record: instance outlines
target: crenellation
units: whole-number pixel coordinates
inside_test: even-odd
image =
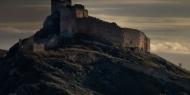
[[[70,0],[52,0],[52,13],[58,12],[60,15],[60,35],[64,37],[71,38],[76,31],[75,32],[76,28],[76,20],[77,18],[81,18],[88,17],[88,13],[84,6],[85,5],[78,4],[72,5],[72,1]]]
[[[72,0],[60,0],[60,2],[63,6],[67,6],[68,7],[72,5]]]
[[[88,10],[85,9],[84,5],[79,4],[75,4],[74,6],[76,14],[76,18],[81,18],[88,17]]]
[[[85,9],[84,5],[80,4],[76,4],[73,6],[77,9],[81,9],[84,10]]]
[[[60,13],[60,12],[63,6],[64,7],[70,7],[72,5],[72,1],[70,0],[51,0],[51,8],[52,14],[55,13]]]

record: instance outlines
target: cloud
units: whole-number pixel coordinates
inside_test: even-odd
[[[157,42],[152,42],[151,45],[151,50],[152,52],[156,52],[160,53],[158,52],[165,53],[169,53],[184,54],[190,54],[190,47],[186,45],[184,45],[178,42],[170,42],[156,41]]]
[[[32,30],[24,30],[13,27],[0,27],[0,49],[6,49],[6,50],[16,43],[18,40],[19,39],[23,39],[30,36],[34,34],[34,33],[30,31]]]
[[[16,42],[20,37],[22,39],[32,35],[33,33],[34,35],[34,32],[30,30],[24,30],[13,27],[3,27],[5,28],[0,27],[0,40],[1,42],[6,41],[7,42],[11,40],[15,40]]]
[[[0,27],[0,32],[17,32],[18,33],[23,32],[21,30],[13,27],[2,27],[4,28]]]
[[[117,3],[122,4],[124,3],[125,4],[171,4],[180,3],[180,1],[178,0],[171,0],[173,1],[169,0],[116,0],[118,1],[114,0],[108,0],[110,1],[106,0],[95,0],[97,1],[91,0],[73,0],[75,4],[76,3],[82,3],[80,2],[85,3],[96,4],[100,5],[101,4],[105,5],[110,4],[117,4],[115,3],[119,4]],[[185,0],[181,0],[183,1]]]
[[[0,25],[0,33],[9,33],[10,32],[10,33],[16,33],[17,35],[18,33],[26,33],[26,32],[32,33],[33,32],[33,33],[36,32],[37,30],[32,29],[31,31],[30,29],[21,29],[16,27],[11,27],[11,25],[9,27],[1,27],[1,25]],[[39,30],[39,29],[38,29]]]
[[[135,17],[129,16],[113,16],[101,14],[92,14],[92,15],[101,19],[103,19],[110,22],[115,22],[119,25],[123,27],[133,28],[138,29],[144,32],[153,38],[158,37],[162,38],[164,37],[168,38],[170,37],[174,37],[181,38],[177,40],[184,39],[189,39],[190,33],[190,18],[181,18],[163,17],[141,17],[133,16]]]

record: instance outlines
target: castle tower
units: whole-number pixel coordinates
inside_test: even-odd
[[[52,8],[51,7],[52,14],[58,14],[60,18],[59,17],[60,21],[60,26],[59,30],[61,38],[70,38],[72,37],[74,32],[75,32],[76,26],[76,19],[74,10],[72,5],[72,1],[70,0],[51,0],[51,4]]]
[[[60,0],[63,5],[66,6],[71,6],[72,5],[72,1],[70,0]]]
[[[71,2],[72,4],[71,0],[61,0],[61,4],[60,15],[60,35],[65,38],[70,38],[72,37],[75,30],[74,30],[76,26],[76,22],[75,15],[73,11],[73,8]]]
[[[72,1],[70,0],[51,0],[51,11],[52,13],[59,12],[61,11],[61,7],[66,6],[64,7],[68,6],[67,7],[72,5]]]

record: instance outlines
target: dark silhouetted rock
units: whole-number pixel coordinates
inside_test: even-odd
[[[38,54],[31,54],[33,53],[26,54],[18,53],[10,56],[1,61],[0,68],[0,95],[190,95],[190,73],[155,55],[147,53],[148,54],[135,53],[121,49],[107,46],[103,44],[93,44],[83,43],[76,45],[77,44],[68,47],[51,50],[44,53]]]

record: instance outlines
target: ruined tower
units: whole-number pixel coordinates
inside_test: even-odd
[[[71,38],[73,35],[76,24],[76,20],[74,15],[72,6],[71,5],[71,0],[62,0],[61,4],[62,6],[61,5],[60,18],[60,35],[64,37]]]
[[[70,0],[50,0],[52,1],[51,5],[52,3],[52,7],[51,11],[52,9],[52,14],[56,13],[59,14],[60,20],[60,30],[59,28],[60,32],[60,36],[65,37],[72,37],[73,31],[74,31],[75,23],[75,21],[76,23],[75,18],[73,14],[72,7],[72,1]]]
[[[70,0],[51,0],[51,12],[53,13],[57,12],[60,13],[61,9],[61,7],[66,6],[71,6],[72,5],[72,1]]]

